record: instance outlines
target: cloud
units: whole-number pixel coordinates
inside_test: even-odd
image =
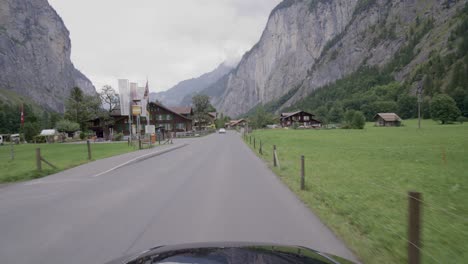
[[[201,75],[212,70],[223,61],[232,65],[236,64],[244,53],[250,49],[259,39],[267,21],[269,13],[281,0],[174,0],[170,1],[156,0],[140,0],[136,1],[120,0],[83,0],[79,1],[59,0],[48,0],[61,16],[71,33],[72,47],[72,60],[77,68],[89,77],[98,88],[107,83],[116,87],[117,78],[127,78],[142,83],[149,77],[151,91],[166,90],[180,81]]]

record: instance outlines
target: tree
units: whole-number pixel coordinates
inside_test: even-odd
[[[66,107],[65,115],[65,119],[72,121],[79,124],[82,131],[87,130],[87,122],[92,119],[97,118],[102,108],[101,109],[102,104],[99,96],[84,95],[82,91],[79,87],[74,87],[71,92],[70,96],[65,103]]]
[[[459,109],[457,108],[456,103],[453,98],[445,94],[440,94],[433,97],[431,104],[431,117],[435,120],[437,120],[444,124],[451,121],[455,121],[459,117],[461,113]]]
[[[344,114],[344,113],[343,109],[341,105],[334,105],[336,106],[332,107],[329,113],[329,118],[330,122],[335,123],[339,123],[342,121]]]
[[[58,121],[56,125],[56,129],[60,132],[72,133],[80,130],[80,125],[77,123],[64,119],[59,121]]]
[[[49,114],[47,111],[44,111],[42,115],[41,122],[41,127],[42,129],[46,129],[51,128],[51,124]]]
[[[104,85],[101,91],[100,96],[103,106],[107,109],[109,113],[116,109],[120,104],[119,96],[118,95],[115,90],[109,85]]]
[[[263,128],[270,124],[274,123],[274,119],[273,115],[265,111],[265,110],[262,104],[261,106],[257,107],[257,108],[254,114],[251,118],[251,123],[253,127],[259,129],[259,128]]]
[[[209,118],[208,115],[212,107],[210,103],[210,97],[206,95],[199,94],[194,96],[193,95],[192,101],[193,107],[194,105],[194,117],[196,121],[197,119],[199,129],[201,130],[201,128],[202,124],[206,123]]]
[[[314,111],[314,115],[315,113],[317,119],[324,124],[328,124],[328,110],[326,106],[320,106]]]
[[[398,114],[404,119],[415,117],[417,116],[417,98],[413,96],[410,96],[406,95],[401,97],[400,97],[397,103],[398,107]]]
[[[40,133],[40,127],[39,123],[35,122],[25,122],[25,123],[22,129],[22,132],[26,141],[32,141],[34,137]]]

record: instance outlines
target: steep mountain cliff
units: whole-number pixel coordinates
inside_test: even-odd
[[[172,106],[180,106],[187,105],[191,104],[191,99],[194,93],[197,93],[213,84],[226,74],[232,70],[232,67],[222,63],[216,69],[211,72],[202,75],[198,77],[183,81],[179,83],[173,87],[164,92],[152,93],[150,95],[150,100],[158,100],[165,105]]]
[[[95,89],[89,79],[75,68],[70,59],[71,47],[69,32],[59,16],[46,0],[1,0],[0,6],[0,88],[7,89],[30,98],[42,106],[55,111],[64,112],[64,100],[69,96],[70,90],[75,86],[80,87],[85,93],[90,94],[96,93]]]
[[[260,40],[242,59],[237,68],[228,74],[219,90],[223,91],[221,95],[212,99],[216,108],[231,116],[237,116],[245,113],[258,105],[267,105],[273,111],[295,106],[319,88],[327,86],[364,68],[376,68],[379,75],[384,70],[388,81],[381,83],[386,84],[395,81],[417,87],[420,83],[413,79],[417,67],[424,62],[435,52],[447,53],[447,40],[457,23],[454,19],[467,1],[443,0],[403,0],[397,1],[382,0],[284,0],[272,12]],[[349,89],[348,96],[354,92]],[[452,67],[448,65],[447,72]]]

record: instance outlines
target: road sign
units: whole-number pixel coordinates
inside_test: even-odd
[[[139,105],[132,105],[132,114],[133,116],[137,116],[141,115],[142,111],[142,107]]]
[[[156,130],[155,125],[149,125],[145,126],[145,133],[148,134],[155,134],[156,132]]]

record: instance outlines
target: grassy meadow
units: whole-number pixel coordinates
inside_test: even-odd
[[[14,145],[15,160],[11,160],[10,149],[11,146],[7,144],[0,147],[0,182],[10,182],[28,180],[45,176],[86,163],[88,163],[87,144],[28,144]],[[124,143],[96,144],[91,144],[92,152],[92,158],[95,160],[110,157],[116,155],[134,151],[134,147],[129,147],[126,142]],[[36,169],[35,148],[41,148],[41,155],[48,161],[57,167],[55,170],[43,162],[42,166],[42,172],[38,172]]]
[[[256,153],[272,167],[272,145],[276,143],[281,167],[273,169],[279,176],[336,234],[342,238],[364,263],[405,263],[407,259],[407,243],[408,191],[417,191],[423,194],[423,231],[422,235],[423,247],[423,263],[467,263],[468,254],[468,124],[440,125],[431,120],[423,120],[422,129],[417,129],[417,120],[407,120],[402,127],[374,127],[374,123],[367,123],[365,130],[344,130],[340,129],[320,130],[289,130],[283,129],[254,131],[251,136],[256,138],[257,146]],[[300,155],[305,155],[306,173],[306,191],[300,191]],[[258,143],[261,139],[263,146],[263,155],[258,154]]]

